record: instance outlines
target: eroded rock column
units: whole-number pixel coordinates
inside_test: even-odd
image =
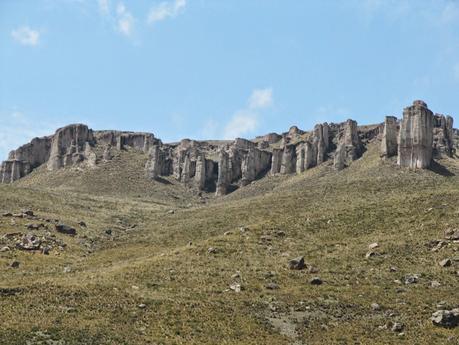
[[[398,156],[398,164],[402,167],[425,169],[430,166],[432,158],[433,132],[433,113],[428,108],[426,103],[422,101],[414,101],[413,105],[405,108],[403,114],[403,118],[400,126]]]

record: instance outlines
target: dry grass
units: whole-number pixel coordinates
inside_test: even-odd
[[[168,185],[145,181],[141,172],[146,156],[125,151],[117,159],[92,171],[60,171],[57,176],[40,170],[13,186],[0,186],[0,210],[10,211],[31,208],[40,216],[59,219],[78,228],[78,237],[57,234],[69,247],[57,255],[54,249],[49,256],[18,251],[0,253],[0,288],[18,288],[14,295],[0,294],[0,344],[31,344],[51,338],[58,344],[218,344],[353,344],[439,344],[459,341],[458,330],[437,329],[428,321],[438,302],[445,301],[452,306],[457,305],[458,267],[442,268],[437,263],[443,258],[457,256],[458,244],[453,244],[433,253],[425,245],[429,240],[441,238],[446,227],[459,227],[459,180],[457,176],[446,176],[430,171],[412,172],[398,169],[392,162],[380,162],[376,145],[346,171],[336,172],[327,164],[298,176],[266,178],[221,199],[205,196],[204,201],[178,184]],[[0,234],[24,231],[28,220],[0,217]],[[287,270],[287,260],[300,255],[319,269],[318,273]],[[377,328],[390,320],[405,324],[404,336]],[[411,273],[421,274],[419,283],[411,285],[398,284],[393,281]],[[381,256],[365,259],[368,245],[378,241]],[[452,173],[459,174],[459,167],[453,159],[441,162]],[[241,281],[244,290],[239,293],[228,291],[229,284],[236,280]],[[325,282],[320,286],[311,286],[308,280],[319,275]],[[14,258],[22,263],[18,269],[6,268]],[[280,285],[279,290],[268,290],[264,287],[270,281]],[[370,305],[375,302],[381,305],[381,311],[373,311]],[[89,225],[86,229],[76,226],[81,219]],[[429,286],[433,279],[442,285],[436,288]],[[209,246],[218,249],[213,255],[207,252]],[[397,266],[397,272],[389,272],[389,266]],[[71,267],[71,272],[64,274],[64,267]],[[240,278],[232,278],[236,271],[240,272]],[[106,235],[105,229],[112,229],[112,235]],[[241,225],[249,229],[240,232]]]

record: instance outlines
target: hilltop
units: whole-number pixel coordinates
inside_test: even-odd
[[[326,344],[438,344],[459,342],[458,327],[445,327],[446,312],[459,307],[456,292],[459,287],[459,161],[456,153],[457,133],[448,117],[434,114],[419,100],[407,108],[401,121],[388,117],[381,124],[358,126],[352,119],[340,124],[321,124],[309,132],[294,127],[284,133],[225,142],[185,140],[179,143],[165,144],[151,134],[91,130],[83,125],[71,125],[14,151],[2,171],[4,183],[7,164],[20,173],[0,186],[0,311],[0,344]],[[436,311],[443,315],[442,325],[434,324],[431,318]]]

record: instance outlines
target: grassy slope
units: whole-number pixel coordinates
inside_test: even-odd
[[[178,184],[167,185],[144,181],[139,188],[145,156],[132,153],[89,172],[61,171],[57,177],[40,170],[14,186],[0,186],[0,210],[17,211],[25,207],[31,208],[40,216],[57,218],[75,227],[80,220],[87,221],[88,229],[80,229],[77,238],[57,234],[69,247],[57,256],[55,250],[48,256],[17,251],[0,254],[0,287],[18,287],[20,292],[12,296],[0,295],[0,344],[24,344],[26,340],[45,339],[40,330],[67,344],[291,344],[294,340],[298,344],[396,343],[417,344],[445,343],[451,335],[458,341],[458,330],[435,329],[428,320],[438,302],[457,303],[458,277],[455,272],[459,268],[441,268],[437,263],[443,258],[457,256],[457,244],[452,244],[438,252],[432,252],[424,245],[430,240],[440,238],[447,227],[458,227],[459,203],[459,180],[457,176],[446,177],[431,171],[412,172],[399,169],[391,162],[381,162],[374,145],[363,158],[344,171],[336,172],[326,165],[310,170],[299,176],[266,178],[221,199],[209,197],[206,204]],[[286,268],[287,259],[301,255],[320,270],[313,275],[305,271],[291,271]],[[24,224],[31,221],[0,217],[0,234],[25,230]],[[405,323],[404,337],[378,327],[390,320]],[[402,285],[393,282],[410,273],[422,274],[418,284]],[[237,293],[227,290],[237,270],[245,290]],[[365,260],[369,242],[379,242],[381,256]],[[459,168],[454,160],[442,161],[452,173],[459,174]],[[308,281],[317,274],[326,282],[321,286],[311,286]],[[279,283],[280,290],[265,290],[265,284],[273,281]],[[22,262],[18,270],[6,267],[14,258]],[[382,311],[373,311],[370,306],[374,302],[381,304]],[[432,280],[438,280],[442,285],[436,288],[429,287]],[[209,246],[218,249],[216,254],[206,253]],[[112,237],[103,233],[106,228],[114,229]],[[62,272],[67,265],[73,269],[70,273]],[[389,272],[389,266],[397,266],[397,272]],[[239,226],[245,226],[249,229],[241,234]],[[146,304],[146,309],[137,308],[140,303]],[[91,243],[91,253],[85,246]]]

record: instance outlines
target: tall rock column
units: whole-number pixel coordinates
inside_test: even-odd
[[[272,153],[272,157],[270,174],[273,175],[280,173],[282,160],[283,150],[274,148]]]
[[[285,146],[283,152],[281,166],[280,173],[283,174],[287,174],[294,173],[296,170],[296,150],[295,145],[291,144]]]
[[[432,158],[433,132],[433,113],[428,108],[426,103],[418,100],[413,102],[413,105],[405,108],[403,114],[403,118],[400,126],[398,156],[398,164],[402,167],[417,168],[424,169],[430,166]]]
[[[301,144],[297,145],[296,152],[297,159],[296,164],[296,171],[297,173],[301,173],[304,172],[305,168],[305,143],[299,143]]]
[[[206,160],[203,155],[198,155],[196,163],[196,170],[195,174],[194,179],[196,186],[199,190],[203,190],[205,188],[206,178]]]
[[[158,145],[155,145],[151,147],[149,155],[149,159],[146,164],[146,167],[147,177],[151,179],[157,179],[161,171],[160,162],[160,149]]]
[[[231,180],[231,168],[229,160],[229,156],[227,152],[222,149],[219,154],[218,167],[218,178],[216,186],[216,195],[221,196],[227,194],[228,188],[230,184]]]
[[[353,120],[348,119],[344,125],[336,152],[335,151],[334,164],[335,169],[340,170],[351,164],[351,162],[357,159],[362,155],[363,151],[363,147],[358,134],[357,122]]]
[[[397,137],[397,118],[392,116],[385,116],[384,129],[381,145],[381,157],[388,158],[397,155],[398,148]]]

